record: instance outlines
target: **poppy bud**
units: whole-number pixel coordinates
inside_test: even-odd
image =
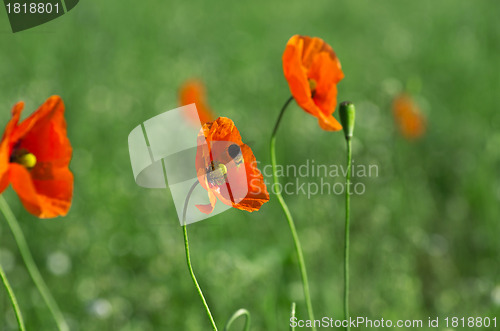
[[[353,134],[354,127],[355,121],[355,108],[354,104],[348,101],[345,101],[340,104],[339,108],[340,120],[345,134],[346,140],[350,140],[352,138]]]

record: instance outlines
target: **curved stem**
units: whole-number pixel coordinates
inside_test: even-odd
[[[189,244],[187,231],[186,218],[186,214],[189,200],[192,193],[199,183],[197,180],[192,186],[189,191],[186,197],[183,210],[182,228],[183,228],[184,239],[187,265],[192,279],[195,286],[204,306],[213,328],[213,330],[217,331],[217,327],[202,291],[198,283],[191,264],[189,249]]]
[[[56,322],[57,326],[60,331],[69,331],[69,328],[56,302],[51,294],[38,269],[33,259],[22,231],[15,217],[4,198],[0,194],[0,208],[11,230],[27,269],[34,283],[41,295]]]
[[[232,315],[228,321],[225,326],[224,331],[229,331],[229,329],[233,322],[240,317],[244,315],[246,316],[246,320],[244,328],[244,331],[249,331],[250,327],[251,316],[249,311],[245,309],[239,309]]]
[[[13,309],[15,313],[19,328],[19,330],[24,331],[25,331],[25,328],[23,318],[16,298],[7,278],[1,265],[0,266],[0,277],[4,286],[6,289]]]
[[[281,121],[286,109],[293,99],[294,99],[293,96],[290,96],[285,103],[282,108],[279,115],[276,123],[273,130],[271,138],[271,147],[273,148],[275,137],[276,135]],[[274,154],[271,154],[271,158],[273,155]]]
[[[344,309],[345,319],[349,321],[349,243],[349,238],[350,232],[349,228],[350,224],[350,193],[351,167],[352,154],[351,143],[351,139],[346,139],[347,147],[347,166],[348,168],[346,180],[346,191],[345,204],[346,210],[345,217],[346,215],[345,226],[345,234],[344,257]],[[350,329],[349,322],[345,329],[349,331]]]
[[[287,220],[295,246],[296,253],[303,285],[303,289],[308,313],[310,321],[314,321],[314,315],[310,296],[308,280],[304,259],[301,246],[292,216],[279,190],[276,190],[275,194],[277,197]],[[290,103],[293,99],[292,95],[286,102],[282,108],[276,123],[271,137],[270,146],[270,150],[273,175],[273,181],[275,186],[279,186],[279,180],[276,173],[276,154],[275,150],[276,134],[285,111]],[[311,329],[316,330],[314,326]]]

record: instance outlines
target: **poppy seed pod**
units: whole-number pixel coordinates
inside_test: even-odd
[[[340,120],[345,134],[346,140],[350,140],[352,138],[355,122],[355,107],[353,103],[348,101],[345,101],[340,104],[339,109]]]

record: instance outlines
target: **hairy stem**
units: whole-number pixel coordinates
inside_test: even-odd
[[[192,193],[199,183],[197,180],[192,186],[187,194],[186,199],[184,205],[183,214],[182,225],[184,237],[186,260],[189,272],[195,286],[203,304],[212,325],[214,331],[217,331],[217,327],[214,320],[208,305],[201,289],[199,285],[193,270],[190,258],[189,246],[189,242],[188,238],[186,220],[186,214],[189,201],[190,197]]]
[[[293,219],[287,205],[284,200],[280,191],[277,189],[275,193],[281,206],[287,220],[292,236],[294,243],[301,276],[303,286],[304,296],[306,303],[309,319],[314,321],[314,315],[310,295],[308,279],[303,255],[301,246]],[[274,186],[279,186],[279,180],[276,171],[276,154],[275,150],[276,134],[285,111],[294,97],[290,97],[283,106],[276,123],[271,137],[270,146],[271,161],[272,165]],[[317,330],[313,325],[312,330]]]
[[[56,323],[59,331],[69,331],[69,327],[66,322],[56,302],[51,294],[38,269],[28,247],[26,240],[17,220],[11,210],[3,196],[0,196],[0,208],[10,228],[19,249],[24,262],[29,273],[32,279],[46,304]]]
[[[1,265],[0,266],[0,277],[4,286],[7,291],[13,310],[14,310],[17,321],[18,322],[19,330],[24,331],[25,331],[25,328],[23,319],[17,300],[13,291],[9,283],[7,278]]]
[[[250,329],[250,324],[251,316],[249,311],[245,309],[239,309],[232,315],[228,321],[225,326],[224,331],[229,331],[230,328],[234,321],[238,319],[239,317],[244,316],[246,317],[244,329],[244,331],[249,331]]]
[[[349,243],[350,231],[350,193],[351,167],[352,153],[351,144],[351,140],[347,138],[347,165],[348,169],[347,173],[346,182],[347,187],[346,188],[345,206],[346,210],[345,217],[345,232],[344,255],[344,311],[345,319],[348,320],[349,318],[349,249],[350,241]],[[349,331],[350,329],[349,322],[345,329]]]
[[[190,257],[189,244],[186,221],[186,217],[189,200],[195,188],[198,186],[199,182],[195,181],[188,192],[184,203],[182,220],[182,224],[184,240],[185,247],[186,261],[190,275],[208,316],[214,331],[218,330],[215,322],[205,298],[201,289],[198,282],[193,270]],[[162,158],[162,164],[165,183],[167,188],[168,186],[165,162]]]

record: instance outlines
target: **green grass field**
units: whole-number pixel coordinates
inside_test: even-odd
[[[268,1],[85,1],[62,17],[47,24],[13,35],[3,5],[0,11],[0,123],[3,127],[10,118],[10,109],[18,100],[26,101],[25,116],[35,110],[49,95],[58,94],[65,100],[69,137],[75,150],[71,166],[75,176],[74,202],[67,217],[41,221],[27,213],[10,187],[4,195],[19,220],[39,268],[73,330],[210,330],[210,325],[188,273],[185,261],[183,239],[170,192],[137,187],[132,174],[127,143],[128,133],[141,122],[178,105],[177,89],[185,80],[196,76],[207,85],[208,101],[216,114],[232,118],[263,167],[269,163],[269,138],[280,109],[290,93],[282,71],[281,56],[288,39],[295,33],[321,37],[335,49],[346,77],[339,86],[338,101],[352,100],[358,109],[353,149],[355,163],[378,166],[378,176],[354,179],[366,186],[365,194],[352,197],[351,244],[351,315],[379,319],[417,319],[478,316],[500,317],[500,133],[499,129],[500,49],[499,1],[327,1],[304,2]],[[289,228],[274,195],[258,212],[250,213],[234,209],[189,227],[193,266],[220,330],[233,311],[243,307],[252,313],[252,330],[289,330],[290,304],[296,301],[298,318],[307,318],[298,269]],[[342,318],[344,195],[325,194],[312,196],[284,195],[294,215],[304,250],[316,317]],[[279,163],[299,166],[312,159],[317,164],[345,164],[345,144],[342,133],[320,131],[316,120],[294,104],[285,115],[277,140]],[[56,330],[53,320],[31,280],[5,220],[0,216],[0,260],[18,298],[29,330]],[[403,139],[394,124],[391,107],[394,94],[409,85],[428,120],[426,135],[414,142]],[[17,324],[3,287],[0,291],[0,330],[16,330]],[[318,182],[320,178],[305,178],[304,182]],[[243,329],[240,320],[232,330]]]

